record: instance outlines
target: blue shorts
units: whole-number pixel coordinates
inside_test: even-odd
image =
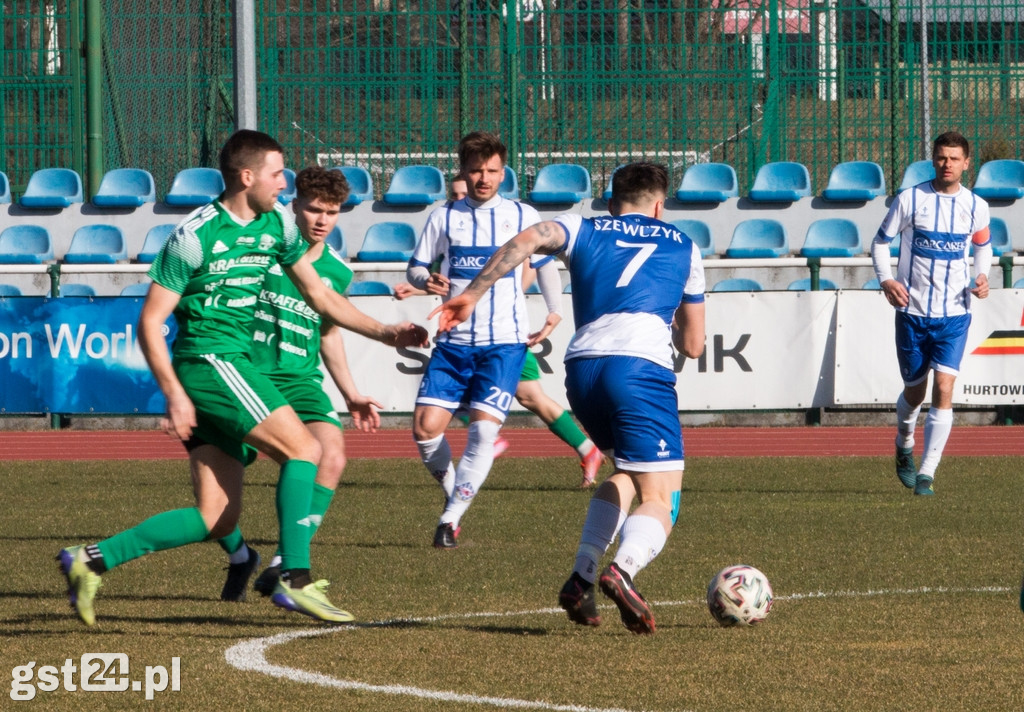
[[[914,386],[925,380],[930,369],[958,375],[965,348],[971,319],[970,313],[952,317],[929,318],[896,312],[895,321],[895,338],[897,357],[902,378],[906,386]]]
[[[504,422],[512,404],[525,359],[526,344],[505,344],[489,346],[474,346],[438,343],[431,356],[419,388],[416,405],[428,405],[440,407],[453,412],[465,401],[471,409],[480,410]]]
[[[575,415],[600,450],[614,449],[616,466],[627,471],[652,472],[682,470],[684,455],[674,374],[671,370],[645,359],[623,356],[592,357],[566,360],[566,384],[567,396]]]

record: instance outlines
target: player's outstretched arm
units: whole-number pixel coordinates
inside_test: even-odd
[[[412,346],[426,346],[428,342],[428,334],[424,328],[409,322],[386,325],[356,308],[345,298],[323,284],[309,260],[308,253],[297,262],[289,267],[285,267],[285,271],[299,289],[305,301],[328,320],[337,325],[388,345],[399,347]]]
[[[170,355],[163,332],[165,324],[180,300],[180,294],[153,282],[144,302],[138,325],[138,336],[140,348],[167,402],[166,416],[161,425],[170,434],[182,440],[188,440],[196,423],[195,408],[173,369]]]
[[[333,326],[324,329],[321,338],[321,354],[326,368],[344,398],[355,427],[364,432],[375,432],[380,425],[380,417],[378,411],[383,406],[373,398],[361,394],[355,384],[348,365],[347,356],[340,328]]]
[[[513,270],[535,252],[552,254],[563,248],[565,232],[556,222],[546,221],[529,227],[498,249],[485,264],[477,275],[460,295],[433,310],[427,318],[440,314],[439,331],[446,332],[468,319],[473,309],[483,294],[501,278]]]

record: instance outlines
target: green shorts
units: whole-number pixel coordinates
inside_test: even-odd
[[[246,435],[273,411],[289,404],[269,378],[260,373],[246,354],[235,354],[222,357],[213,354],[200,357],[189,357],[174,359],[173,364],[178,377],[196,409],[197,427],[193,429],[193,438],[205,443],[215,445],[227,454],[245,464],[252,462],[256,454],[255,449],[243,442]]]
[[[329,396],[324,392],[321,381],[310,379],[299,381],[275,382],[280,392],[296,412],[302,422],[320,421],[335,424],[340,430],[342,426]]]
[[[520,381],[535,381],[540,379],[541,375],[538,361],[533,352],[527,349],[525,362],[519,378]]]

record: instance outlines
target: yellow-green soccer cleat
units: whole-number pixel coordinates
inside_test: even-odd
[[[319,620],[335,623],[344,623],[354,620],[354,616],[350,613],[334,606],[326,597],[326,590],[330,583],[326,580],[319,580],[311,583],[300,589],[292,589],[284,580],[279,580],[271,598],[274,604],[285,609],[298,612]]]
[[[66,578],[68,585],[67,589],[70,602],[80,618],[86,625],[91,626],[95,624],[95,615],[93,603],[96,593],[101,584],[101,577],[90,569],[87,564],[88,558],[85,551],[85,547],[80,545],[65,548],[61,550],[56,558],[61,572]]]
[[[933,478],[926,475],[917,475],[914,491],[914,495],[925,496],[930,496],[934,495],[933,484]]]

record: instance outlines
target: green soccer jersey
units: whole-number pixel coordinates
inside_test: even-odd
[[[297,380],[312,379],[321,383],[322,375],[319,366],[321,316],[305,303],[298,289],[276,264],[270,270],[260,294],[256,312],[256,320],[253,336],[252,359],[255,365],[275,381],[285,383]],[[325,245],[321,256],[312,263],[323,282],[338,293],[344,293],[353,278],[353,272],[329,246]]]
[[[250,352],[257,300],[270,267],[276,264],[290,266],[300,259],[307,248],[293,220],[279,206],[242,226],[219,202],[215,201],[192,213],[176,227],[159,253],[148,273],[154,282],[182,296],[174,312],[179,327],[172,354],[176,357],[198,356],[212,353],[223,355]]]

